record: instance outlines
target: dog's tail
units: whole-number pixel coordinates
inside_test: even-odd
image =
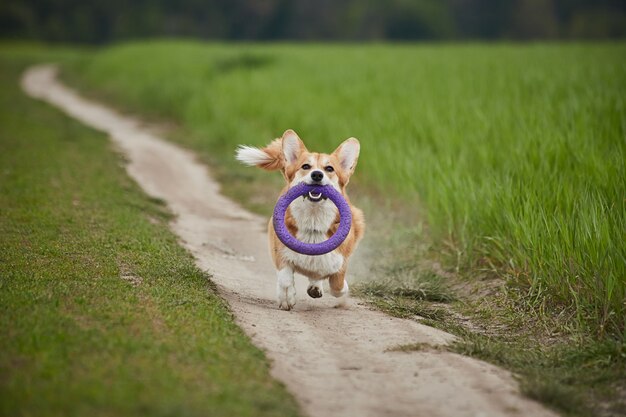
[[[284,158],[282,148],[282,138],[274,140],[264,148],[259,148],[245,145],[241,145],[237,148],[236,155],[236,159],[246,165],[251,166],[255,166],[270,171],[278,170],[284,168]]]

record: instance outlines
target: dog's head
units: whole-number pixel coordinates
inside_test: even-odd
[[[284,162],[284,175],[290,186],[303,182],[314,185],[331,185],[341,192],[347,184],[356,167],[360,150],[360,145],[358,140],[354,138],[347,139],[331,154],[309,152],[303,142],[294,131],[289,130],[284,133],[281,143]]]
[[[260,167],[267,170],[276,170],[280,169],[289,186],[293,186],[302,182],[309,184],[324,185],[331,185],[338,190],[343,193],[356,167],[360,150],[360,142],[355,138],[349,138],[339,145],[335,151],[330,154],[310,152],[296,133],[292,130],[287,130],[282,136],[271,143],[266,147],[261,149],[247,146],[240,146],[237,151],[237,159],[248,165]],[[308,199],[313,202],[318,202],[321,196],[310,195]]]

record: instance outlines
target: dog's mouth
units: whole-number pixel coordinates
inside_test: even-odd
[[[322,196],[322,193],[314,193],[311,191],[309,191],[308,194],[304,195],[303,198],[306,199],[307,199],[312,202],[318,202],[322,200],[324,200],[327,198]]]

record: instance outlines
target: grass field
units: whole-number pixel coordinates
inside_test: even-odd
[[[250,191],[267,180],[265,175],[235,166],[232,155],[237,143],[262,145],[288,128],[294,128],[313,149],[330,151],[343,139],[354,135],[362,141],[362,153],[354,183],[383,199],[403,201],[413,209],[403,221],[409,228],[425,219],[425,227],[446,266],[469,276],[491,272],[505,279],[511,296],[534,312],[560,315],[572,333],[624,341],[626,309],[626,168],[626,44],[434,45],[209,45],[191,42],[146,42],[107,48],[70,69],[69,76],[83,86],[130,108],[178,122],[186,130],[182,142],[211,156],[224,182],[250,184],[239,195],[253,205],[264,206]]]
[[[17,85],[21,71],[29,62],[54,60],[65,64],[78,57],[79,51],[2,45],[0,52],[0,335],[0,416],[208,416],[298,416],[298,406],[284,388],[270,377],[267,361],[236,325],[224,302],[218,297],[206,274],[197,269],[166,226],[170,217],[161,204],[146,197],[124,173],[121,158],[114,153],[107,138],[24,96]]]

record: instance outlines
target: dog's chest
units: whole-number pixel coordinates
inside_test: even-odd
[[[320,243],[328,239],[327,232],[335,220],[337,215],[337,210],[330,201],[326,201],[314,204],[302,201],[296,201],[291,205],[290,209],[298,228],[297,239],[303,242],[310,243]],[[298,268],[316,275],[320,278],[324,278],[337,272],[342,268],[344,261],[344,257],[335,251],[330,252],[326,254],[316,256],[304,255],[295,252],[287,248],[284,248],[283,256]]]

